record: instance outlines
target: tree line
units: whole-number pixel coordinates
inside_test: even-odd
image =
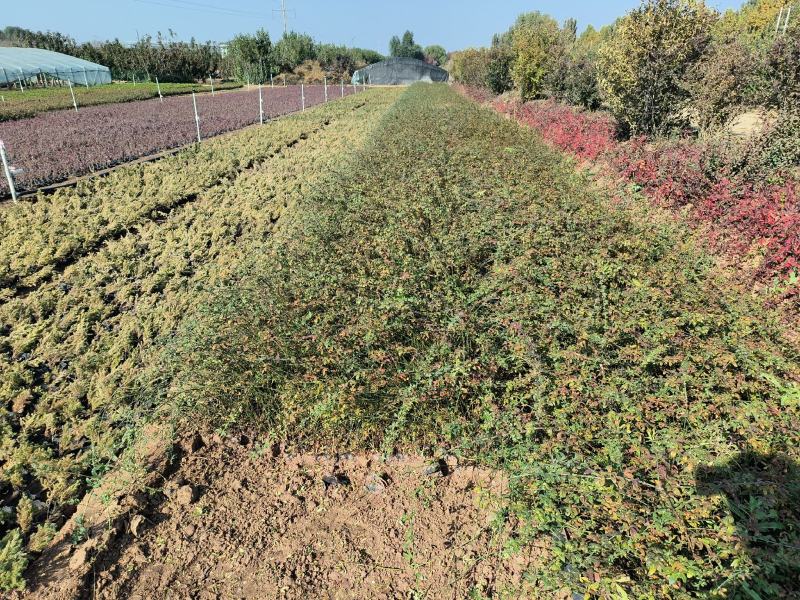
[[[242,82],[265,83],[273,75],[294,71],[306,61],[318,61],[324,71],[344,77],[362,66],[383,60],[384,56],[373,50],[318,43],[307,35],[290,31],[273,44],[268,33],[262,29],[252,34],[241,34],[222,45],[211,42],[180,41],[174,32],[141,37],[135,44],[124,44],[118,39],[108,41],[79,43],[63,33],[33,31],[17,27],[6,27],[0,31],[0,45],[47,49],[98,63],[110,68],[115,79],[152,79],[156,77],[165,82],[188,82],[202,80],[211,76],[237,79]]]
[[[795,4],[791,14],[798,18],[787,18],[789,5],[783,0],[748,0],[740,9],[719,13],[700,0],[644,0],[639,7],[599,31],[589,25],[579,36],[574,18],[560,24],[550,16],[537,12],[522,14],[508,31],[494,36],[491,46],[453,53],[453,78],[466,84],[490,88],[495,94],[515,89],[524,100],[551,98],[592,109],[603,107],[611,110],[629,134],[661,134],[693,126],[702,131],[721,126],[744,107],[785,110],[797,105],[800,95],[800,4]]]

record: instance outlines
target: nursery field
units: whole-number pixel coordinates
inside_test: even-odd
[[[0,103],[0,122],[31,117],[43,112],[73,108],[72,96],[68,87],[51,87],[49,88],[28,88],[24,92],[17,90],[6,90],[1,94],[3,99]],[[154,83],[147,82],[134,85],[130,83],[118,83],[96,86],[88,88],[76,85],[73,89],[79,107],[148,99],[158,97],[158,86]],[[161,83],[160,87],[162,96],[186,94],[193,92],[211,92],[211,84]],[[214,84],[215,90],[235,89],[241,87],[239,83]]]
[[[391,573],[375,575],[409,597],[447,597],[448,590],[470,597],[607,598],[790,597],[800,586],[800,474],[800,349],[788,339],[784,317],[742,288],[715,260],[694,229],[635,194],[619,197],[601,189],[535,132],[480,106],[446,86],[420,84],[403,91],[381,88],[191,148],[157,163],[133,166],[0,212],[0,358],[3,403],[0,494],[15,516],[2,522],[6,537],[5,585],[21,572],[23,551],[35,554],[73,511],[73,503],[98,484],[151,414],[166,407],[184,436],[203,426],[236,440],[258,441],[251,451],[219,449],[192,457],[183,473],[200,493],[236,500],[235,508],[188,495],[192,509],[151,488],[148,503],[170,505],[137,534],[131,525],[81,588],[86,595],[153,594],[151,572],[163,597],[198,593],[206,587],[186,580],[197,565],[182,530],[191,513],[192,540],[215,540],[199,570],[221,586],[226,569],[287,583],[288,597],[328,597],[319,564],[328,565],[354,597],[375,597],[330,555],[338,521],[300,535],[301,561],[275,569],[263,540],[274,538],[273,523],[319,516],[327,496],[363,502],[365,466],[336,460],[353,472],[284,490],[292,497],[273,504],[273,481],[261,479],[277,445],[283,452],[376,453],[390,458],[413,450],[452,466],[414,491],[413,513],[400,513],[391,525],[374,514],[363,518],[399,536]],[[419,556],[413,524],[442,509],[442,499],[465,464],[503,474],[504,500],[472,539],[503,540],[493,559],[519,556],[525,575],[498,580],[476,568],[487,558],[455,541],[456,523],[425,553],[467,573],[451,583]],[[382,483],[398,509],[393,483],[415,478],[388,468]],[[67,539],[84,549],[83,521],[74,519]],[[477,509],[485,509],[480,483],[465,486]],[[355,551],[353,568],[367,579],[367,555]],[[247,524],[220,516],[245,514],[263,519]],[[214,586],[223,598],[245,594]],[[383,539],[380,530],[358,535]],[[216,469],[218,481],[201,479]]]
[[[155,342],[168,335],[184,314],[199,298],[226,278],[243,258],[265,243],[310,184],[336,165],[343,153],[357,146],[397,94],[387,90],[345,99],[256,128],[206,142],[158,162],[123,168],[105,178],[90,180],[27,204],[8,205],[0,214],[4,269],[0,310],[0,395],[7,409],[0,422],[2,445],[0,489],[4,506],[16,507],[17,521],[35,546],[72,510],[72,503],[98,478],[131,431],[126,425],[153,408],[133,402],[134,384]]]
[[[31,189],[89,173],[155,153],[189,144],[198,138],[192,97],[183,95],[168,98],[93,106],[78,111],[66,110],[45,113],[31,118],[0,123],[0,139],[5,143],[10,163],[23,171],[14,178],[18,191]],[[308,86],[302,94],[300,86],[263,88],[261,104],[258,90],[234,91],[214,95],[204,94],[196,98],[201,137],[210,137],[260,122],[260,110],[263,105],[264,118],[268,119],[302,110],[304,96],[306,108],[325,102],[325,91],[323,86]],[[329,86],[330,101],[355,92],[352,86],[338,87]],[[0,194],[9,192],[4,177],[0,183]]]

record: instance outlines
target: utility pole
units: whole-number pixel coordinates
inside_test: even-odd
[[[281,9],[274,9],[273,11],[281,14],[283,20],[284,28],[284,37],[288,32],[288,10],[286,7],[286,0],[281,0]]]

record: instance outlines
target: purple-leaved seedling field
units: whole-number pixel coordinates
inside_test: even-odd
[[[130,161],[144,156],[193,143],[197,136],[191,96],[177,96],[136,102],[95,106],[40,114],[32,118],[0,123],[0,139],[5,142],[10,162],[21,171],[15,178],[17,191],[27,191]],[[205,138],[260,123],[258,88],[248,90],[196,96],[201,135]],[[263,86],[262,91],[265,120],[301,110],[301,90],[299,86],[275,87]],[[305,108],[325,102],[324,86],[305,86]],[[342,96],[342,87],[338,85],[327,88],[331,102]],[[9,194],[7,183],[3,177],[0,183],[0,194]],[[344,95],[354,94],[354,86],[343,86]]]

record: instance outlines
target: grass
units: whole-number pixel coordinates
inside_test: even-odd
[[[43,112],[73,108],[72,96],[68,87],[54,87],[50,88],[27,88],[24,92],[17,90],[0,90],[0,95],[3,99],[0,103],[0,122],[32,117]],[[143,100],[158,97],[157,84],[148,82],[135,85],[126,83],[115,83],[89,87],[73,86],[78,107]],[[193,92],[208,92],[212,90],[209,84],[161,83],[160,88],[163,96],[186,94]],[[241,84],[234,83],[225,83],[214,86],[215,90],[240,88]]]
[[[299,445],[334,444],[338,448],[446,447],[449,452],[507,470],[512,487],[509,510],[525,523],[513,545],[548,548],[549,561],[526,582],[533,596],[550,597],[565,591],[607,597],[680,598],[737,595],[774,597],[796,588],[800,519],[794,501],[800,489],[793,465],[800,457],[798,348],[787,342],[779,319],[720,272],[691,231],[632,198],[617,203],[593,188],[572,162],[546,147],[538,136],[475,105],[444,86],[413,86],[385,116],[369,144],[300,202],[292,225],[186,318],[179,335],[168,341],[155,388],[153,371],[143,376],[143,389],[177,405],[186,414],[232,428],[253,425],[277,433]]]

